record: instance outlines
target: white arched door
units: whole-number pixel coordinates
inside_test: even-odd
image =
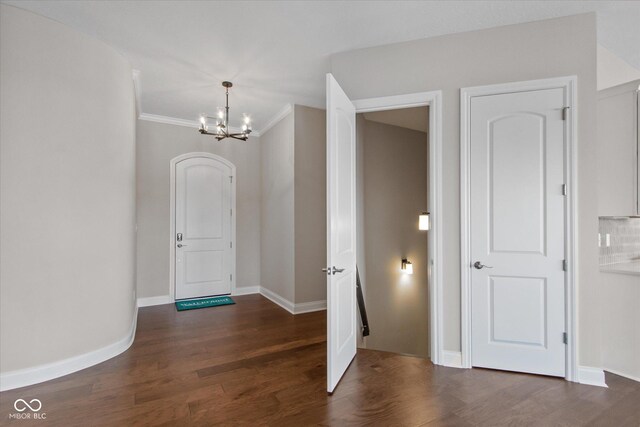
[[[232,290],[233,268],[235,264],[233,246],[233,214],[232,205],[233,167],[226,162],[207,157],[191,157],[175,163],[175,233],[174,237],[175,253],[175,299],[195,298],[216,295],[230,294]]]

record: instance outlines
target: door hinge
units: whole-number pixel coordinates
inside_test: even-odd
[[[233,181],[233,176],[229,176],[231,184]]]
[[[563,338],[562,336],[563,342],[564,344],[568,344],[568,336],[566,332],[563,332]]]
[[[230,248],[234,247],[232,246],[232,242],[230,242]]]
[[[562,195],[565,196],[567,195],[567,186],[566,184],[562,184]]]
[[[233,210],[231,208],[230,210],[230,216],[234,215],[233,214]]]
[[[567,120],[568,115],[568,111],[570,107],[563,107],[562,114],[562,119],[563,121]]]
[[[232,274],[230,274],[230,281],[232,281]]]
[[[568,271],[568,264],[567,260],[563,260],[562,265],[563,271]]]

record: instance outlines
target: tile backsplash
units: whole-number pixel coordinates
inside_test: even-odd
[[[622,263],[631,261],[640,260],[640,218],[625,218],[599,217],[599,224],[600,243],[599,254],[599,262],[600,266]],[[608,241],[606,236],[609,235]]]

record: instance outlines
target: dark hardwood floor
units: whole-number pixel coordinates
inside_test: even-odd
[[[432,366],[428,360],[361,349],[333,396],[326,395],[325,311],[293,316],[259,295],[234,297],[236,305],[177,312],[172,304],[140,309],[136,339],[131,348],[120,356],[88,369],[38,385],[0,393],[0,425],[118,426],[139,425],[266,425],[289,426],[320,425],[494,426],[503,425],[578,426],[640,426],[640,383],[607,374],[608,389],[574,384],[561,379],[478,369],[464,370]],[[8,413],[14,412],[13,403],[18,398],[42,400],[46,420],[9,420]]]

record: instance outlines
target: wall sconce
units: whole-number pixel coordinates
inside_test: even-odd
[[[405,257],[403,260],[402,258],[401,270],[403,273],[408,274],[413,274],[413,267],[411,262],[409,262]]]
[[[430,228],[430,214],[427,212],[421,212],[423,213],[419,215],[419,230],[429,230]]]

